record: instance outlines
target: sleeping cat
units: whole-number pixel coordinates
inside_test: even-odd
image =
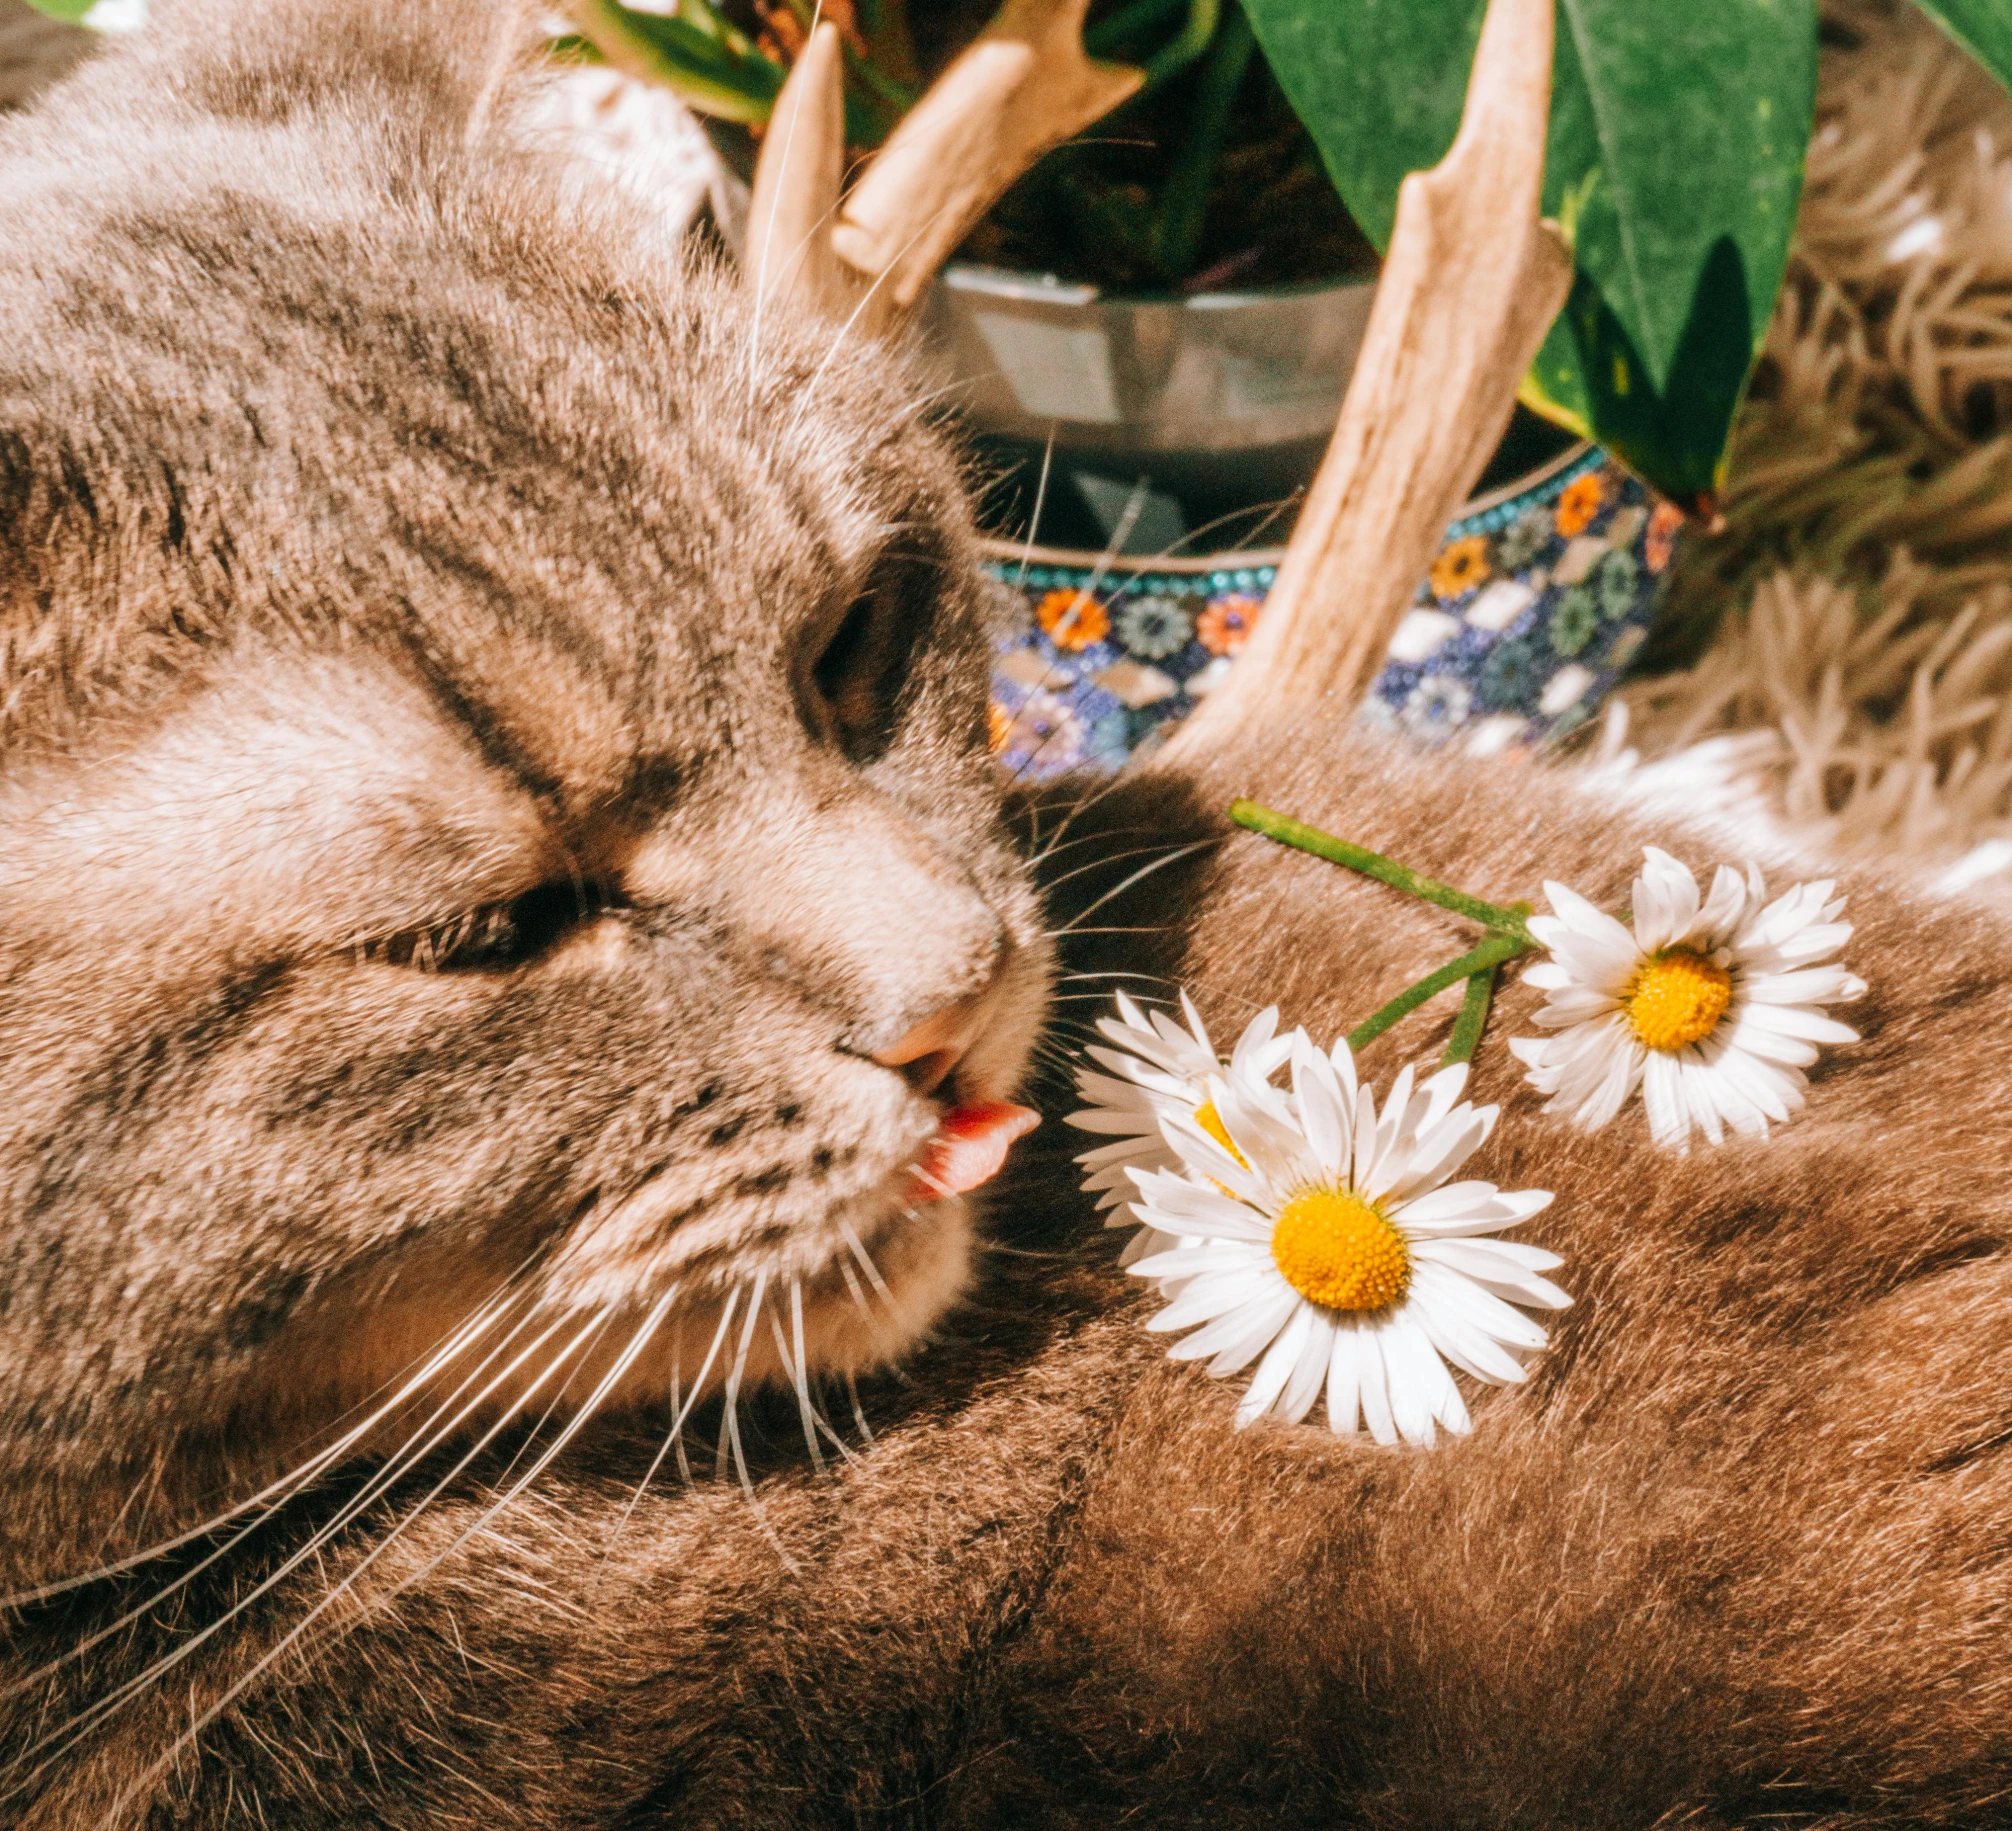
[[[2012,1277],[2006,1258],[2012,935],[1997,917],[1852,879],[1863,1044],[1831,1055],[1787,1132],[1680,1159],[1651,1153],[1638,1109],[1592,1137],[1543,1114],[1506,1047],[1539,1000],[1512,982],[1475,1073],[1505,1119],[1476,1172],[1558,1197],[1524,1235],[1564,1254],[1576,1301],[1525,1387],[1471,1393],[1475,1434],[1427,1453],[1232,1421],[1234,1392],[1162,1353],[1052,1122],[970,1199],[1019,1123],[1011,1096],[1119,988],[1193,992],[1220,1033],[1271,1001],[1325,1039],[1469,942],[1456,918],[1226,829],[1216,809],[1248,792],[1505,901],[1555,876],[1616,907],[1647,840],[1704,865],[1726,847],[1545,772],[1400,755],[1332,714],[1103,788],[1003,804],[985,752],[986,629],[959,466],[887,355],[772,307],[569,182],[559,153],[518,128],[515,37],[449,0],[188,4],[0,130],[0,1240],[0,1821],[27,1826],[1981,1825],[2012,1818]],[[1433,1005],[1365,1053],[1373,1078],[1438,1051],[1449,1015]]]

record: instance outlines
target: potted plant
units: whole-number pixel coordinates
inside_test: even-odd
[[[997,577],[1022,603],[1022,628],[1002,656],[997,719],[1009,763],[1034,770],[1126,755],[1212,690],[1260,618],[1280,555],[1260,547],[1268,513],[1312,473],[1367,315],[1372,251],[1387,244],[1402,177],[1437,161],[1453,139],[1485,0],[1097,0],[1013,0],[990,22],[969,3],[906,11],[902,0],[679,0],[671,18],[578,0],[579,42],[677,87],[744,170],[818,18],[838,26],[847,156],[858,159],[903,132],[929,75],[1001,36],[1067,33],[1078,61],[1048,85],[1092,97],[1058,133],[1028,125],[1025,175],[995,188],[940,282],[914,295],[921,329],[952,366],[952,395],[999,461]],[[1640,643],[1679,521],[1712,516],[1732,423],[1784,270],[1815,98],[1815,9],[1724,1],[1686,9],[1680,33],[1630,0],[1566,0],[1553,65],[1542,205],[1571,245],[1571,293],[1523,382],[1521,418],[1477,500],[1456,520],[1396,636],[1370,710],[1430,739],[1460,731],[1482,747],[1552,735],[1582,720]],[[1920,0],[2001,81],[2012,71],[2012,5],[2005,0]],[[1011,91],[1019,116],[1041,116],[1052,96],[1036,81]]]

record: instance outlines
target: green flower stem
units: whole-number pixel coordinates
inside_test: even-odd
[[[1393,1024],[1445,988],[1476,975],[1489,974],[1501,964],[1536,945],[1527,935],[1499,931],[1464,955],[1416,982],[1350,1032],[1346,1040],[1351,1051],[1358,1051]]]
[[[1461,1009],[1442,1059],[1441,1067],[1449,1067],[1471,1061],[1480,1043],[1490,1011],[1499,969],[1492,967],[1485,971],[1470,975]]]
[[[1348,867],[1388,885],[1477,921],[1496,933],[1513,936],[1522,944],[1516,951],[1533,944],[1523,921],[1529,905],[1497,906],[1419,874],[1393,860],[1247,800],[1238,799],[1229,808],[1229,817],[1238,824],[1274,841]]]

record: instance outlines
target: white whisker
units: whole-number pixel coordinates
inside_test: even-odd
[[[145,1598],[59,1655],[0,1691],[0,1698],[12,1697],[36,1685],[158,1608],[165,1601],[188,1586],[265,1524],[295,1490],[289,1491],[181,1575],[148,1594]],[[524,1328],[527,1318],[520,1318],[516,1326],[479,1361],[387,1458],[385,1465],[308,1543],[311,1551],[367,1506],[433,1445],[426,1445],[408,1457],[414,1446]],[[421,1379],[435,1370],[442,1357],[437,1356],[399,1392],[401,1400],[416,1390]],[[470,1345],[467,1328],[457,1332],[456,1349]],[[392,1407],[388,1404],[366,1422],[376,1422]]]
[[[740,1479],[750,1501],[754,1500],[752,1484],[742,1453],[737,1410],[737,1402],[755,1326],[761,1312],[769,1274],[765,1269],[757,1273],[734,1361],[726,1382],[722,1420],[723,1437],[731,1446]]]
[[[865,1417],[857,1390],[855,1375],[848,1370],[844,1377],[854,1421],[864,1440],[870,1444],[876,1439]]]
[[[397,1524],[372,1546],[338,1584],[207,1707],[197,1714],[168,1750],[127,1786],[114,1804],[115,1813],[171,1763],[266,1670],[281,1658],[300,1638],[426,1510],[508,1424],[542,1385],[606,1327],[613,1312],[603,1309],[567,1344],[523,1394]],[[459,1547],[542,1471],[591,1415],[592,1408],[620,1376],[662,1316],[660,1304],[598,1387],[595,1395],[521,1481],[450,1546],[398,1585],[388,1602]],[[171,1665],[183,1655],[180,1648],[163,1666]]]
[[[785,1567],[797,1576],[802,1571],[777,1536],[754,1490],[739,1427],[738,1398],[755,1324],[762,1308],[769,1273],[765,1270],[757,1273],[734,1364],[727,1381],[723,1421],[735,1469],[746,1498],[760,1528]]]
[[[1157,932],[1156,928],[1105,930],[1084,930],[1079,925],[1104,905],[1156,871],[1216,844],[1214,839],[1195,842],[1165,854],[1130,874],[1116,886],[1104,893],[1060,929],[1051,932],[1051,939],[1072,933],[1103,932]]]
[[[798,404],[780,442],[785,444],[800,428],[802,415],[815,394],[818,383],[847,340],[880,289],[897,269],[901,259],[931,228],[938,217],[956,206],[954,201],[932,212],[903,243],[883,269],[864,290],[850,313],[834,335],[831,346],[805,386],[799,391]]]
[[[223,1549],[228,1549],[268,1517],[270,1512],[365,1439],[506,1312],[515,1295],[507,1289],[432,1352],[396,1391],[372,1412],[335,1441],[258,1492],[186,1530],[107,1564],[34,1588],[0,1596],[0,1611],[23,1608],[136,1568],[193,1543],[255,1508],[262,1509],[259,1519],[233,1537]]]
[[[826,1466],[817,1442],[814,1421],[814,1411],[808,1381],[801,1281],[792,1277],[790,1290],[791,1312],[791,1337],[794,1347],[793,1360],[784,1343],[779,1319],[772,1318],[778,1351],[789,1374],[796,1394],[804,1437],[814,1465],[821,1474]]]
[[[690,1399],[681,1404],[678,1350],[674,1348],[672,1376],[672,1422],[664,1441],[608,1539],[609,1550],[625,1527],[668,1453],[675,1447],[676,1458],[684,1484],[688,1489],[694,1485],[683,1443],[683,1432],[690,1411],[698,1402],[709,1374],[731,1324],[740,1293],[738,1287],[729,1294],[713,1338],[693,1386]]]
[[[1037,540],[1039,524],[1049,486],[1059,423],[1052,421],[1044,444],[1042,464],[1038,479],[1035,499],[1029,518],[1026,537],[1015,579],[1015,589],[1023,588],[1026,575]]]
[[[850,1295],[859,1311],[871,1321],[871,1308],[850,1262],[839,1258],[836,1263]]]
[[[930,1172],[917,1165],[912,1172],[916,1179],[934,1191],[939,1199],[952,1199],[955,1192]]]
[[[324,1547],[348,1523],[385,1493],[399,1478],[446,1440],[509,1379],[562,1325],[554,1321],[427,1442],[414,1449],[409,1444],[300,1547],[217,1618],[58,1728],[45,1733],[0,1771],[0,1775],[13,1773],[28,1759],[60,1739],[62,1743],[2,1797],[10,1797],[35,1780],[54,1760],[179,1664]],[[419,1515],[428,1503],[500,1433],[538,1389],[605,1320],[605,1315],[574,1338],[407,1517],[367,1555],[366,1563]]]
[[[848,1247],[872,1286],[891,1312],[895,1309],[891,1292],[850,1222],[840,1217],[838,1225]]]

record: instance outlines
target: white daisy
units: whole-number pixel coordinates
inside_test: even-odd
[[[1485,1181],[1448,1182],[1491,1133],[1498,1111],[1458,1102],[1468,1074],[1465,1065],[1438,1072],[1414,1091],[1409,1067],[1399,1075],[1379,1116],[1371,1089],[1359,1086],[1345,1041],[1326,1056],[1297,1030],[1289,1038],[1293,1087],[1288,1111],[1264,1107],[1220,1075],[1207,1087],[1221,1138],[1185,1114],[1163,1115],[1162,1130],[1186,1171],[1130,1167],[1143,1220],[1185,1244],[1138,1260],[1134,1274],[1164,1281],[1178,1274],[1178,1294],[1148,1327],[1189,1333],[1169,1351],[1175,1359],[1203,1359],[1218,1378],[1259,1363],[1236,1417],[1240,1427],[1268,1414],[1297,1422],[1325,1389],[1329,1422],[1338,1433],[1353,1434],[1360,1418],[1376,1441],[1431,1444],[1437,1427],[1465,1433],[1470,1419],[1447,1362],[1490,1384],[1517,1383],[1526,1376],[1522,1357],[1544,1346],[1547,1332],[1514,1304],[1556,1310],[1571,1300],[1541,1274],[1561,1264],[1557,1255],[1528,1244],[1485,1238],[1537,1214],[1553,1199],[1544,1191],[1505,1193]]]
[[[1111,1074],[1079,1070],[1075,1079],[1080,1097],[1095,1104],[1068,1116],[1067,1123],[1085,1131],[1114,1136],[1117,1141],[1081,1155],[1075,1160],[1089,1171],[1083,1186],[1098,1192],[1107,1227],[1131,1226],[1140,1218],[1133,1209],[1130,1168],[1173,1168],[1180,1160],[1161,1135],[1160,1121],[1167,1113],[1196,1119],[1206,1127],[1214,1123],[1207,1084],[1226,1073],[1252,1099],[1284,1111],[1271,1080],[1290,1054],[1290,1039],[1276,1037],[1277,1008],[1262,1011],[1247,1027],[1226,1064],[1218,1054],[1191,999],[1180,994],[1186,1030],[1161,1011],[1145,1013],[1122,992],[1117,997],[1118,1017],[1099,1020],[1098,1029],[1115,1047],[1090,1046],[1085,1052]],[[1121,1263],[1174,1246],[1175,1240],[1147,1228],[1128,1243]]]
[[[1703,901],[1693,872],[1667,853],[1649,847],[1632,891],[1632,930],[1560,883],[1544,885],[1556,915],[1530,918],[1528,926],[1552,956],[1523,976],[1549,994],[1534,1021],[1555,1036],[1512,1039],[1509,1047],[1530,1069],[1529,1081],[1588,1130],[1608,1123],[1639,1086],[1655,1141],[1683,1149],[1694,1127],[1719,1144],[1723,1125],[1757,1138],[1805,1104],[1803,1068],[1816,1061],[1819,1044],[1857,1041],[1857,1032],[1825,1014],[1825,1006],[1861,997],[1865,983],[1831,960],[1853,933],[1830,881],[1800,884],[1769,903],[1759,870],[1720,866]]]

